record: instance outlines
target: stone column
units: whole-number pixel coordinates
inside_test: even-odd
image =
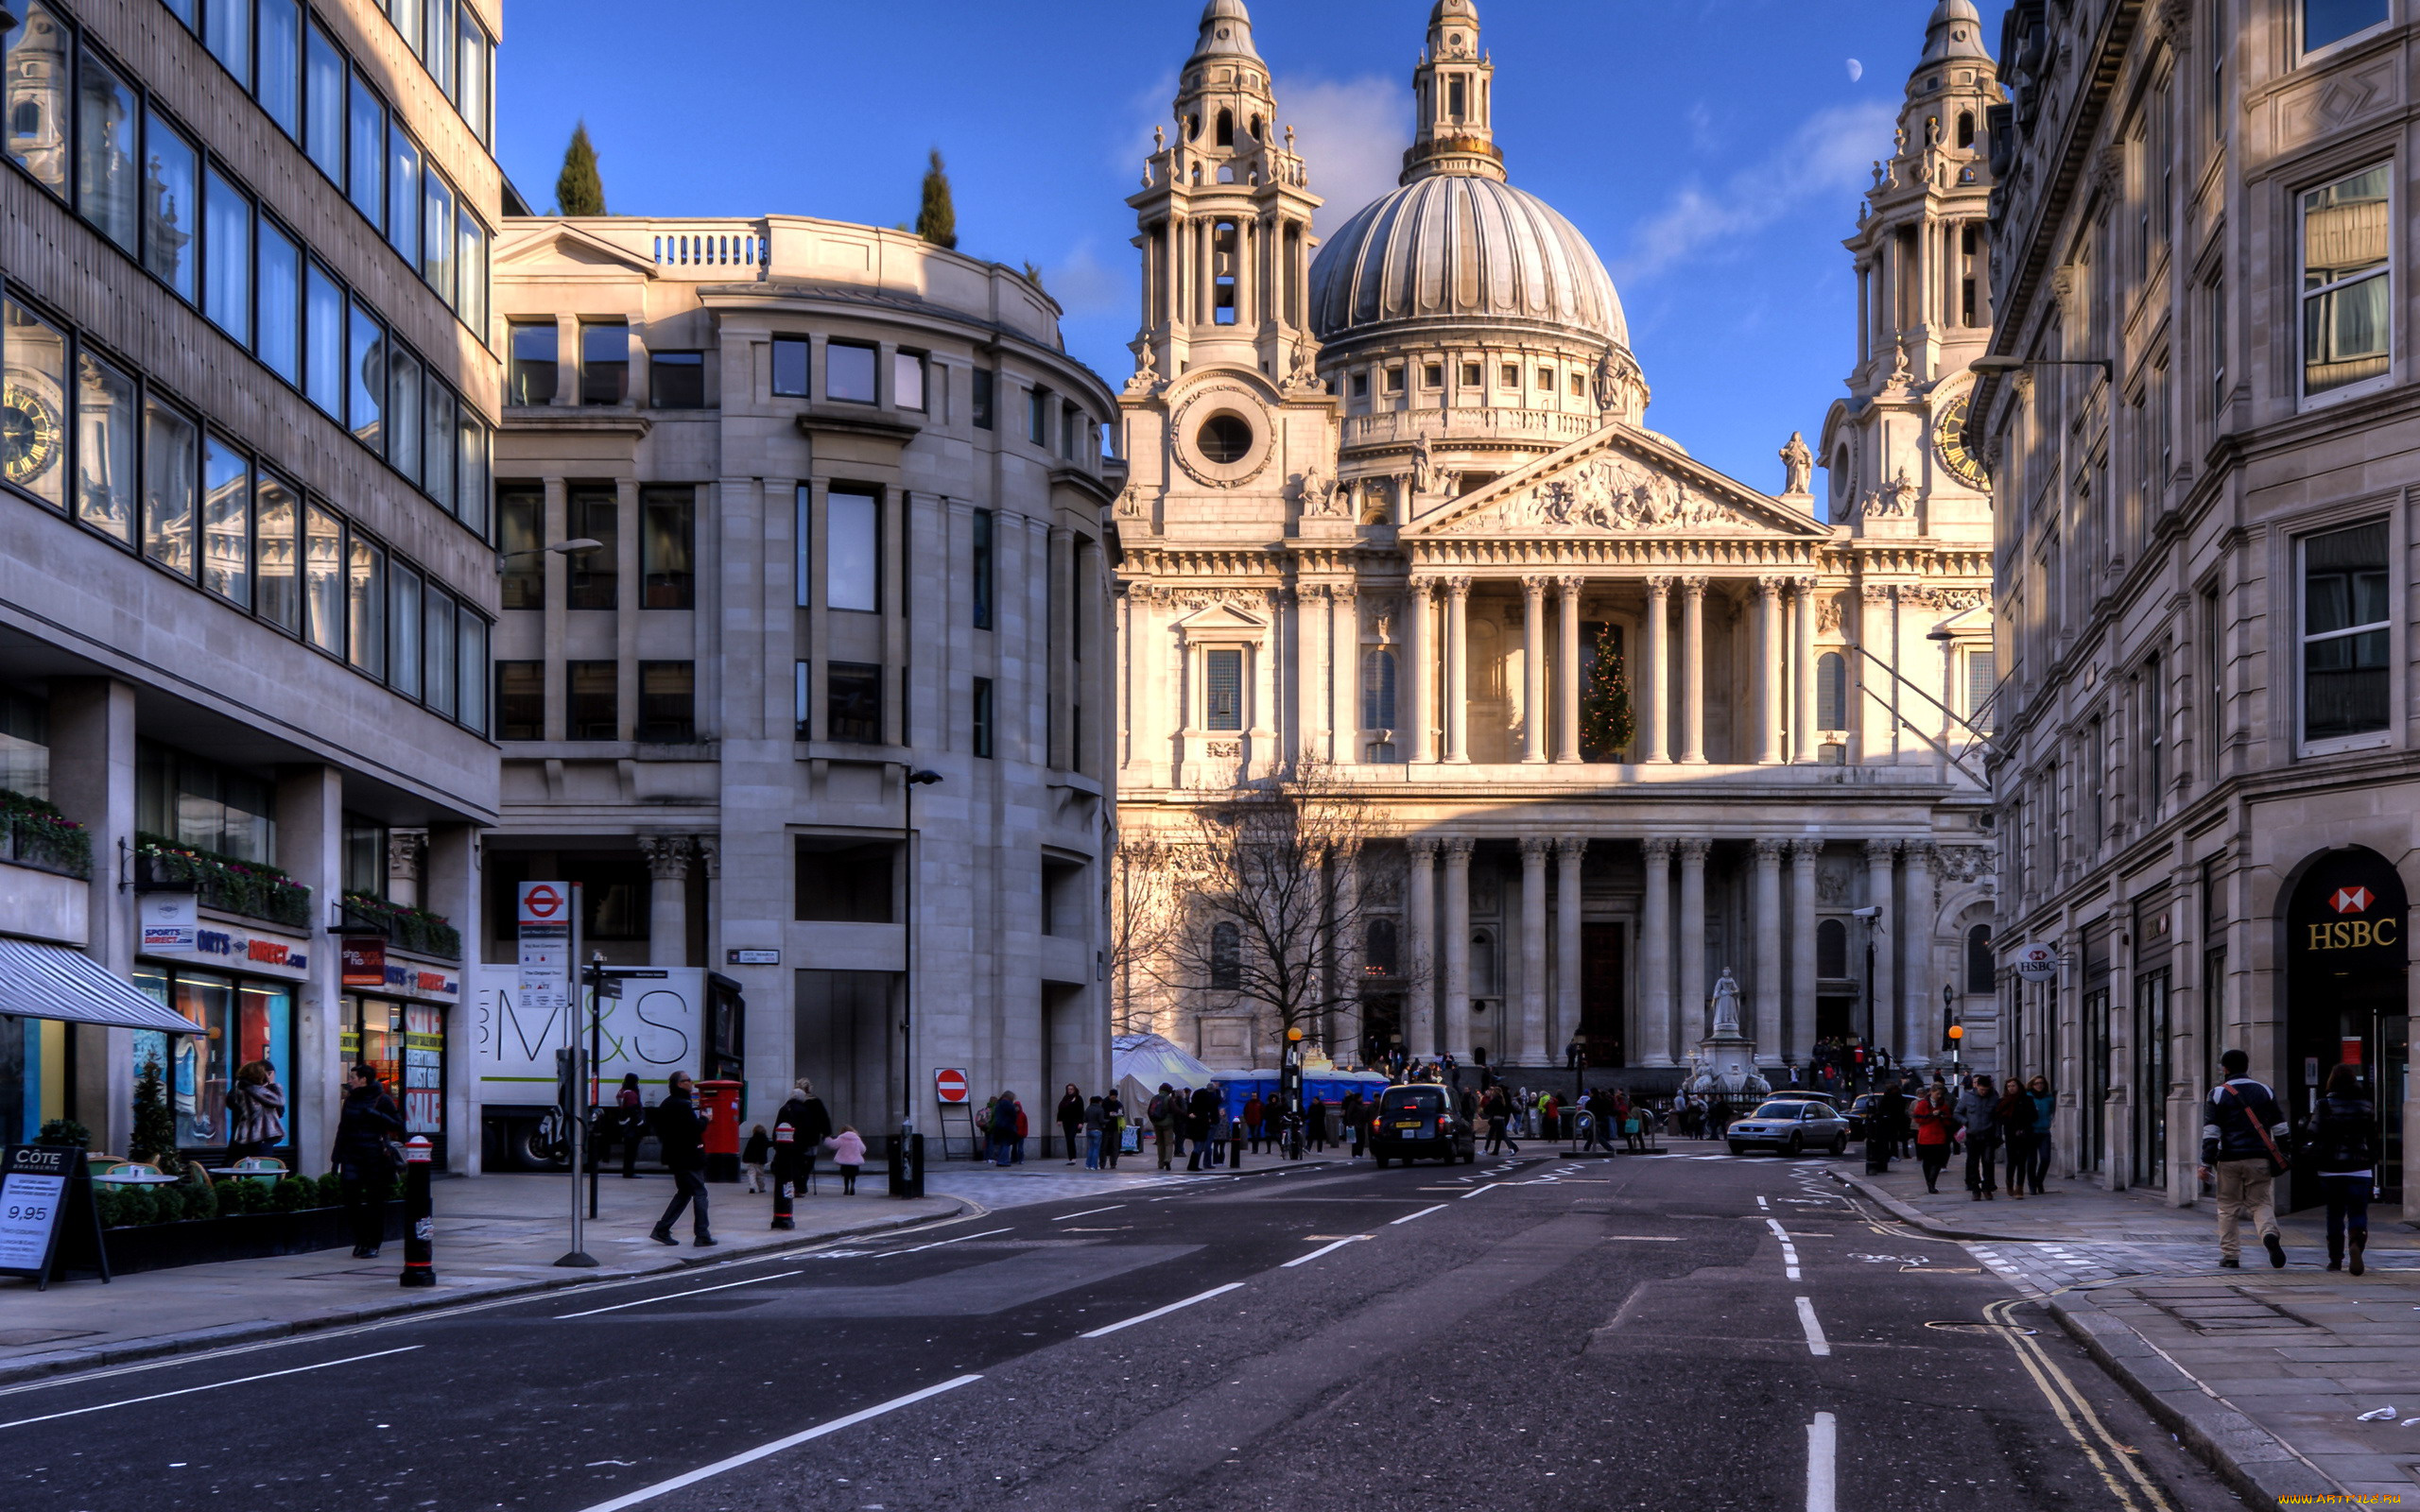
[[[340,955],[334,949],[313,949],[308,980],[296,985],[296,1039],[293,1066],[285,1079],[289,1111],[288,1123],[298,1155],[308,1175],[323,1171],[342,1098]],[[300,765],[280,769],[274,800],[276,834],[274,861],[297,882],[311,888],[315,918],[324,918],[330,902],[341,894],[344,774],[327,765]]]
[[[1703,577],[1683,578],[1683,658],[1685,668],[1678,675],[1681,698],[1679,760],[1686,765],[1705,763],[1703,733],[1704,719],[1705,657],[1703,636],[1703,608],[1707,580]]]
[[[1579,741],[1580,720],[1581,595],[1585,579],[1576,576],[1562,576],[1554,579],[1558,594],[1558,624],[1559,656],[1556,670],[1555,761],[1559,764],[1575,764],[1582,760]]]
[[[1754,842],[1754,901],[1752,926],[1755,932],[1754,1035],[1758,1066],[1776,1067],[1782,1062],[1783,953],[1780,863],[1786,841],[1761,837]]]
[[[1334,890],[1334,916],[1346,937],[1335,941],[1330,958],[1341,979],[1329,986],[1336,1005],[1328,1016],[1327,1038],[1329,1053],[1340,1060],[1348,1057],[1357,1061],[1361,1058],[1362,1027],[1358,984],[1363,974],[1367,926],[1360,915],[1358,852],[1340,855],[1330,863]]]
[[[1415,836],[1408,841],[1403,973],[1409,986],[1404,1015],[1405,1051],[1413,1059],[1426,1059],[1437,1054],[1436,1001],[1440,988],[1434,971],[1435,887],[1437,839]]]
[[[1930,841],[1911,841],[1903,846],[1905,903],[1900,936],[1905,952],[1899,1056],[1910,1065],[1930,1065],[1937,1054],[1941,1037],[1932,1027],[1941,1011],[1933,980],[1933,921],[1937,850]],[[2164,1100],[2167,1088],[2144,1089],[2144,1095]]]
[[[1848,699],[1847,725],[1852,740],[1851,762],[1873,762],[1891,751],[1887,716],[1887,678],[1877,666],[1896,664],[1887,632],[1891,623],[1890,588],[1866,583],[1851,600],[1858,614],[1853,641],[1866,655],[1853,655]]]
[[[1867,985],[1873,1008],[1873,1032],[1876,1040],[1887,1043],[1896,1057],[1905,1052],[1893,1035],[1895,993],[1893,956],[1894,942],[1902,928],[1894,907],[1893,860],[1899,842],[1886,839],[1868,839],[1863,846],[1868,873],[1867,904],[1879,906],[1882,912],[1867,922],[1873,943],[1873,978]],[[1865,1023],[1858,1023],[1858,1033],[1865,1033]]]
[[[87,955],[121,980],[130,976],[139,935],[133,893],[119,890],[120,844],[133,845],[137,808],[137,694],[134,686],[104,678],[60,678],[49,679],[50,799],[90,835],[92,865],[84,891]],[[99,1149],[126,1150],[131,1134],[133,1030],[69,1022],[60,1029],[75,1057],[63,1112],[89,1127]],[[315,1088],[282,1066],[291,1096]]]
[[[1540,764],[1548,761],[1547,733],[1549,716],[1547,699],[1547,646],[1545,629],[1545,609],[1548,579],[1535,576],[1523,578],[1525,600],[1524,641],[1524,676],[1522,763]]]
[[[1440,660],[1431,644],[1435,584],[1433,579],[1414,577],[1408,582],[1403,628],[1404,656],[1398,670],[1398,696],[1406,701],[1401,712],[1409,741],[1405,760],[1415,765],[1435,762],[1435,722],[1430,693],[1435,684],[1435,661]]]
[[[709,969],[723,970],[727,966],[722,938],[722,914],[719,877],[720,836],[717,835],[699,835],[693,839],[698,860],[703,870],[705,881],[704,907],[707,925],[706,962]]]
[[[1521,842],[1522,872],[1522,913],[1521,927],[1522,978],[1521,1015],[1516,1044],[1517,1064],[1538,1065],[1547,1063],[1547,860],[1553,843],[1546,836],[1527,836]]]
[[[1337,763],[1360,762],[1358,677],[1361,655],[1359,609],[1354,584],[1332,585],[1329,675],[1332,725],[1329,734],[1328,760]]]
[[[1321,760],[1331,747],[1328,664],[1334,654],[1329,625],[1330,587],[1324,583],[1300,584],[1296,593],[1292,683],[1295,730],[1291,743],[1302,762]]]
[[[1450,837],[1443,841],[1444,868],[1444,907],[1443,933],[1445,1052],[1466,1064],[1471,1053],[1470,997],[1470,864],[1475,842],[1468,837]]]
[[[1711,844],[1706,838],[1684,838],[1679,842],[1680,880],[1678,951],[1678,1017],[1681,1033],[1678,1053],[1685,1062],[1706,1033],[1705,866]]]
[[[1556,973],[1554,1020],[1547,1036],[1546,1051],[1549,1064],[1559,1062],[1562,1048],[1579,1032],[1582,1009],[1582,866],[1587,839],[1568,836],[1556,840],[1557,875],[1555,960]]]
[[[1670,864],[1676,842],[1669,837],[1652,836],[1642,841],[1645,875],[1640,929],[1640,1002],[1636,1021],[1643,1065],[1667,1066],[1674,1064],[1672,1046],[1677,1038],[1672,992]]]
[[[636,841],[649,870],[651,881],[648,963],[650,967],[684,967],[688,965],[686,926],[687,871],[694,846],[687,835],[639,835]]]
[[[1794,1008],[1789,1032],[1795,1036],[1785,1042],[1785,1058],[1796,1047],[1812,1048],[1817,1000],[1816,910],[1816,869],[1824,842],[1813,838],[1801,838],[1791,843],[1790,1001]]]
[[[1669,716],[1668,638],[1670,593],[1675,579],[1668,576],[1652,576],[1646,579],[1648,596],[1643,629],[1642,656],[1635,679],[1635,726],[1643,763],[1667,765],[1670,760]]]
[[[1791,686],[1794,696],[1792,761],[1803,764],[1817,761],[1817,692],[1815,682],[1816,659],[1813,647],[1819,609],[1816,578],[1800,578],[1792,581],[1794,615],[1790,665]]]
[[[486,927],[478,912],[480,874],[477,830],[469,824],[436,824],[424,833],[420,869],[419,906],[448,920],[459,932],[463,953],[461,965],[466,976],[479,962]],[[443,1099],[447,1127],[460,1131],[477,1130],[473,1095],[475,1077],[469,1069],[475,1040],[472,997],[466,992],[462,1002],[445,1012],[449,1058],[455,1060],[444,1078]],[[446,1167],[458,1175],[477,1175],[481,1169],[481,1139],[465,1134],[447,1140]]]
[[[1754,761],[1759,765],[1776,765],[1782,761],[1783,679],[1781,620],[1781,582],[1768,576],[1757,581],[1756,648],[1757,666],[1754,681],[1759,702]]]
[[[1468,764],[1468,693],[1467,616],[1470,578],[1455,577],[1444,580],[1448,596],[1445,631],[1444,747],[1443,761],[1448,764]]]
[[[1066,527],[1052,526],[1047,534],[1047,585],[1045,599],[1050,623],[1042,642],[1047,656],[1047,690],[1050,727],[1046,736],[1046,765],[1054,770],[1072,771],[1076,765],[1073,749],[1075,693],[1069,617],[1074,593],[1073,534]],[[888,739],[896,723],[888,713],[896,700],[887,696],[881,700],[887,715],[883,723],[884,738]],[[1265,703],[1253,709],[1254,727],[1269,722]],[[1268,650],[1258,658],[1265,663]]]

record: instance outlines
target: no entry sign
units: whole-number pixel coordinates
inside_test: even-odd
[[[935,1074],[936,1095],[939,1102],[945,1105],[960,1105],[969,1101],[969,1083],[967,1074],[964,1069],[938,1069]]]

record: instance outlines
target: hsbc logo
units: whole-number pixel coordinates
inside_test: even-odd
[[[2352,886],[2338,889],[2331,897],[2329,906],[2339,915],[2365,913],[2375,900],[2375,895],[2365,887]]]

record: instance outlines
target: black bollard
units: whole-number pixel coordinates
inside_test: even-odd
[[[430,1143],[424,1136],[415,1135],[406,1143],[404,1185],[406,1225],[404,1266],[398,1281],[404,1287],[432,1287],[437,1283],[433,1269],[433,1224],[430,1190]]]
[[[773,1167],[776,1172],[770,1229],[787,1230],[795,1228],[792,1205],[793,1190],[788,1175],[791,1165],[790,1155],[794,1146],[795,1129],[785,1121],[777,1124],[773,1133]]]
[[[1229,1153],[1228,1164],[1230,1169],[1241,1169],[1245,1144],[1244,1127],[1240,1119],[1231,1120],[1228,1143]]]

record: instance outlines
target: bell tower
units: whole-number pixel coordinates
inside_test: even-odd
[[[1441,173],[1459,173],[1504,180],[1506,176],[1492,129],[1492,61],[1481,49],[1478,16],[1473,0],[1438,0],[1430,17],[1425,51],[1413,76],[1418,122],[1414,143],[1406,152],[1401,182]]]

